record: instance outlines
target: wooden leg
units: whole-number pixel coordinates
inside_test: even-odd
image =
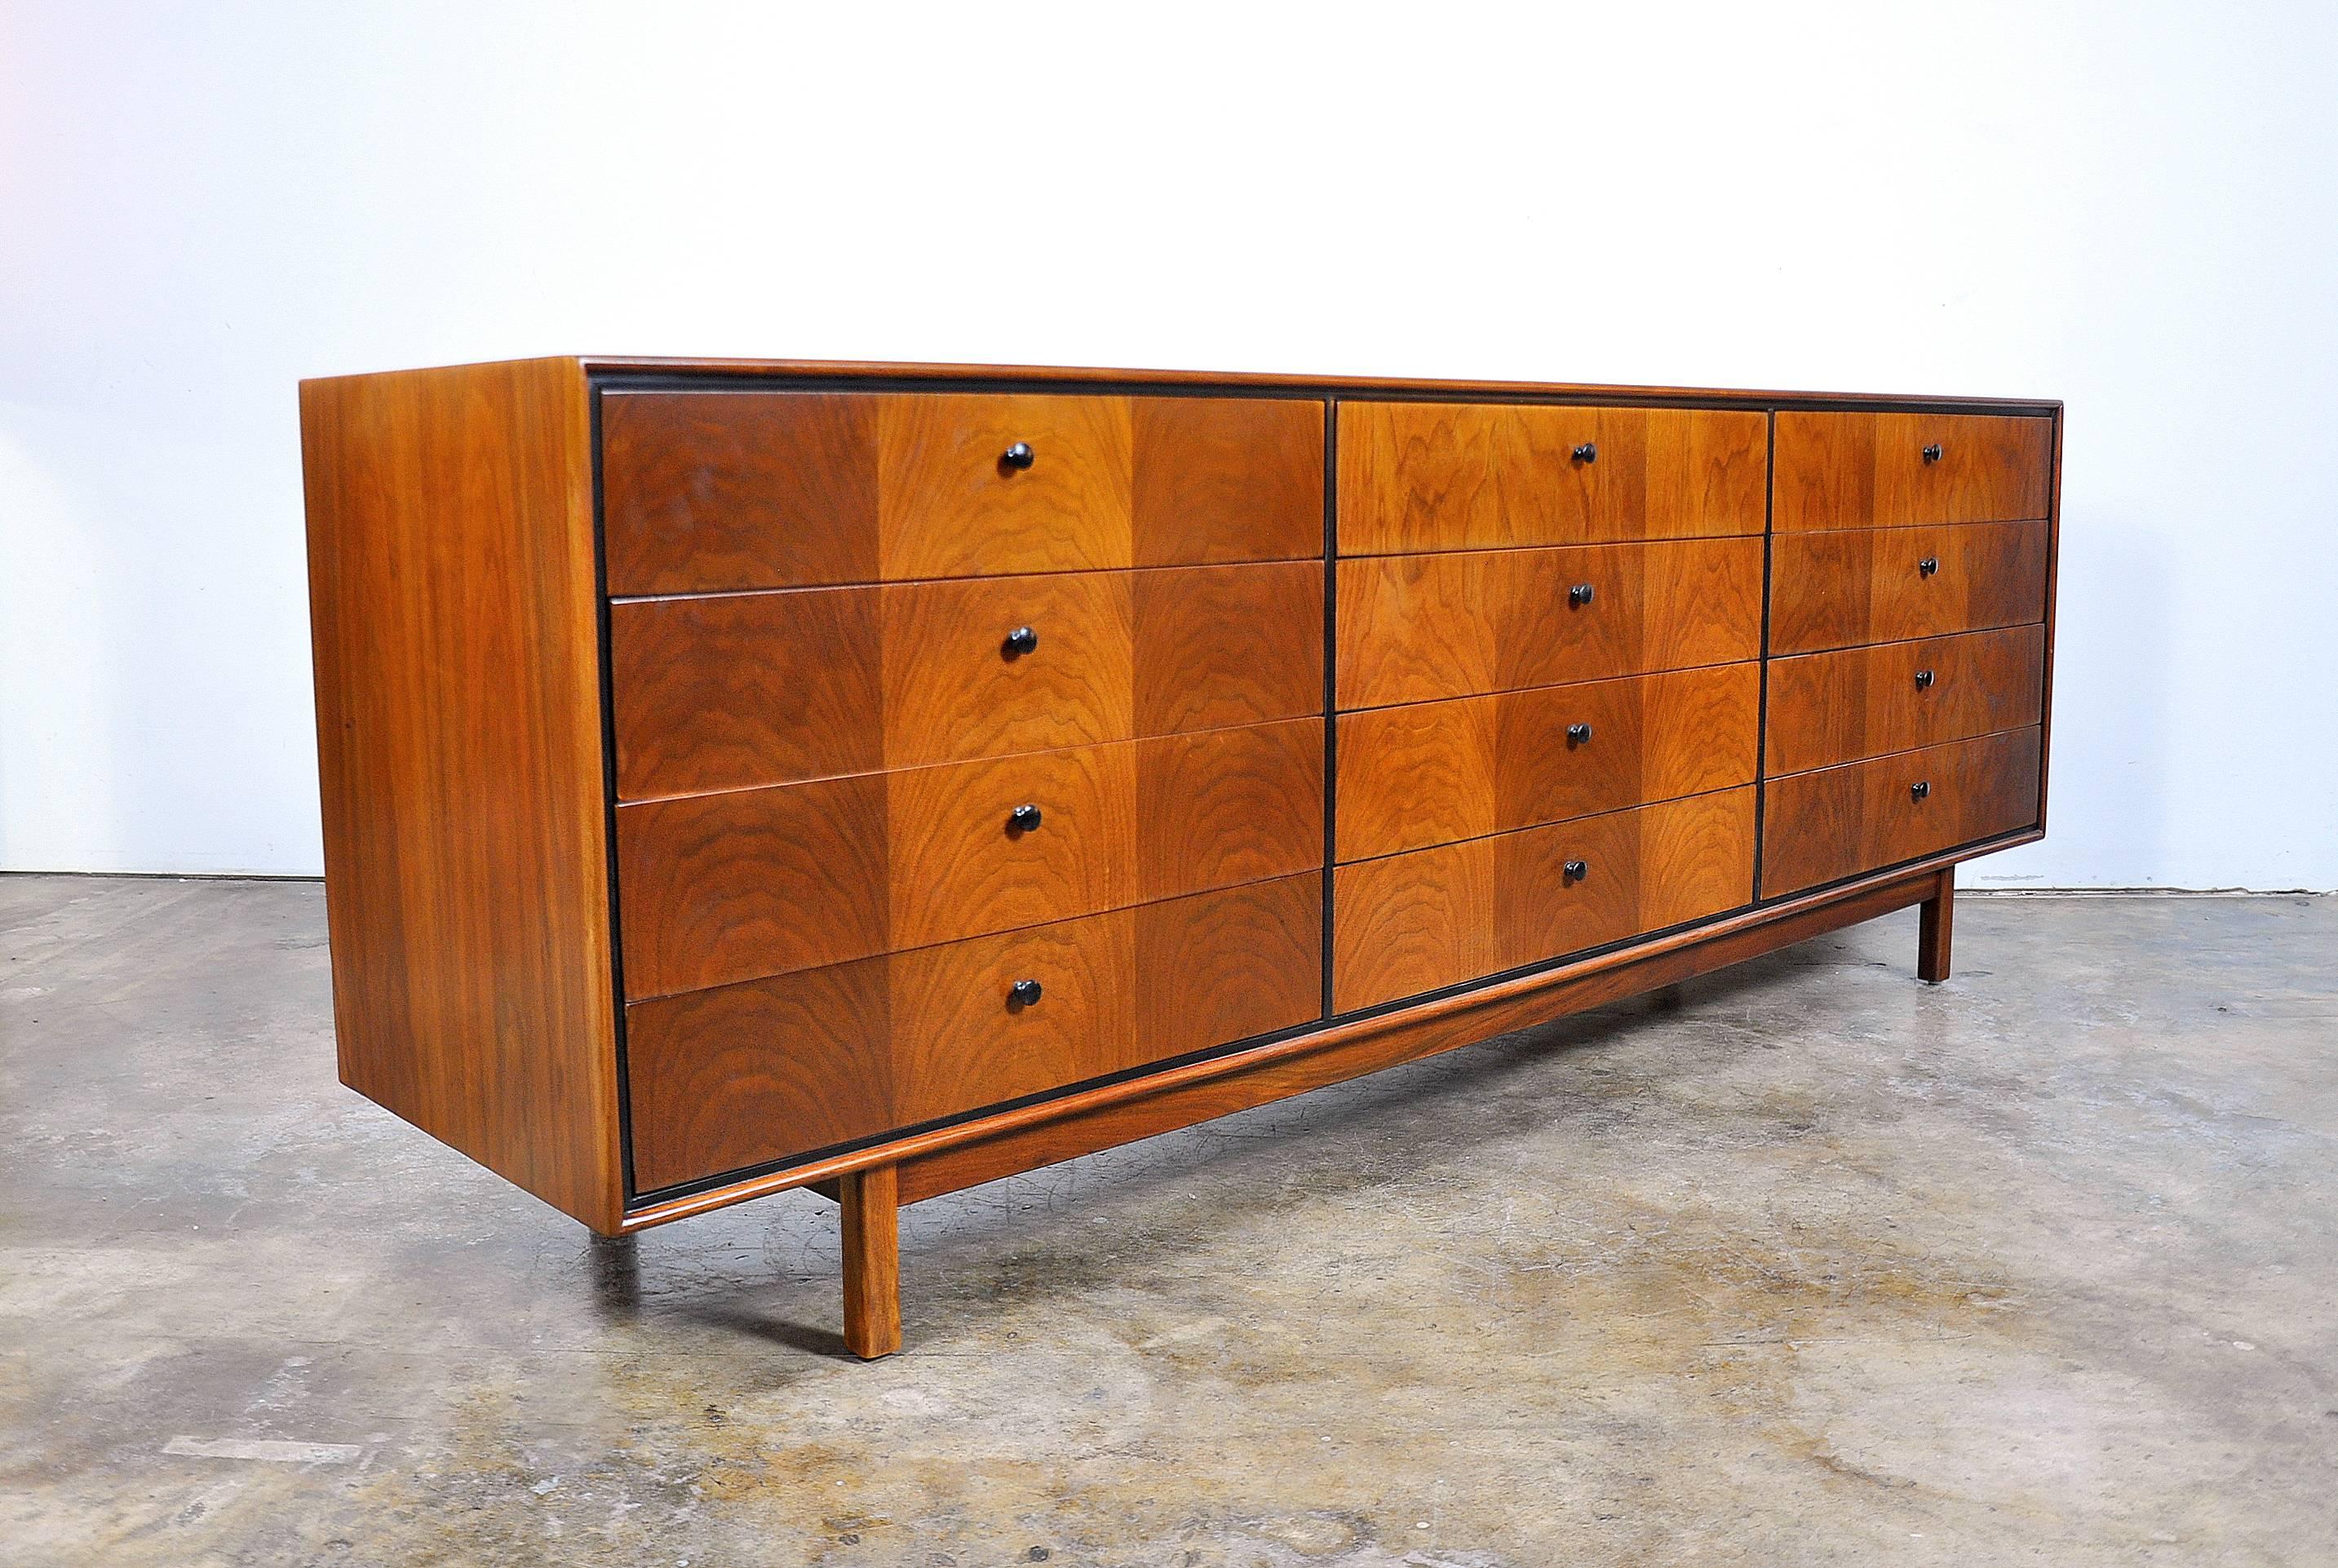
[[[1930,985],[1944,982],[1950,975],[1954,886],[1954,867],[1940,870],[1936,893],[1920,905],[1919,979]]]
[[[901,1338],[899,1297],[898,1167],[884,1165],[844,1175],[839,1181],[841,1207],[844,1337],[848,1349],[863,1359],[874,1359],[898,1351]]]

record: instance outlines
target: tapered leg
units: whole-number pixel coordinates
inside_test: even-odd
[[[845,1175],[839,1179],[842,1236],[842,1279],[846,1347],[857,1357],[871,1360],[899,1350],[901,1338],[899,1293],[898,1170],[887,1164]]]
[[[1954,886],[1954,867],[1943,868],[1939,874],[1937,892],[1920,905],[1919,979],[1926,983],[1940,984],[1950,975]]]

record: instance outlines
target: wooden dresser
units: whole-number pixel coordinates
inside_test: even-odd
[[[348,1084],[604,1234],[623,1234],[764,1193],[810,1185],[843,1204],[846,1342],[864,1357],[899,1346],[897,1206],[1227,1112],[1660,985],[1890,910],[1921,905],[1920,976],[1947,976],[1954,863],[2042,835],[2061,412],[2059,404],[981,368],[561,358],[304,382],[301,401],[327,875],[341,1076]]]

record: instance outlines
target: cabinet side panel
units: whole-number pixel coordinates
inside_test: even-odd
[[[621,1223],[623,1199],[609,921],[589,421],[585,383],[576,360],[542,360],[305,382],[301,412],[324,844],[340,1075],[345,1083],[577,1219],[606,1231]]]

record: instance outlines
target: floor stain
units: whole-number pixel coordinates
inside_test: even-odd
[[[1969,898],[1959,915],[1960,976],[1939,989],[1912,982],[1913,916],[1892,916],[1644,1000],[915,1208],[904,1215],[906,1352],[863,1367],[840,1347],[833,1206],[795,1194],[604,1243],[335,1083],[320,895],[309,885],[0,877],[0,1533],[10,1565],[735,1563],[1499,1568],[1555,1563],[2244,1563],[2312,1561],[2337,1534],[2338,1082],[2338,899]]]

